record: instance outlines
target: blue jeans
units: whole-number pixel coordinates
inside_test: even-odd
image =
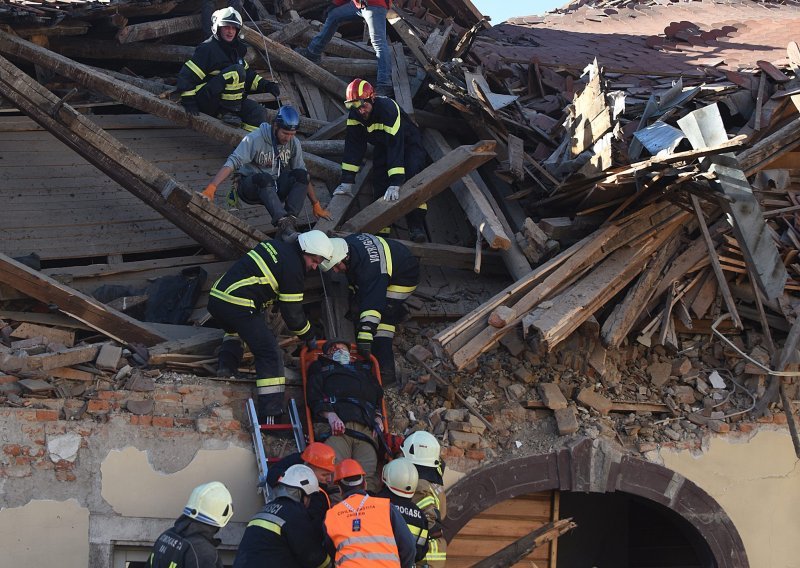
[[[321,56],[323,49],[330,41],[342,23],[361,17],[366,21],[369,30],[370,38],[378,60],[377,71],[377,87],[392,87],[391,68],[391,56],[386,31],[386,19],[387,9],[382,7],[368,6],[362,9],[357,8],[351,1],[330,11],[319,34],[313,38],[308,46],[309,53],[315,57]]]

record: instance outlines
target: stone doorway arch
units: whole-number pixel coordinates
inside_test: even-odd
[[[672,509],[690,523],[707,543],[719,568],[750,568],[743,543],[734,524],[719,504],[702,489],[681,475],[664,467],[624,453],[606,441],[583,438],[554,453],[518,458],[489,466],[466,476],[448,490],[445,535],[449,542],[467,522],[482,511],[498,503],[521,495],[552,490],[595,493],[624,492],[639,496]]]

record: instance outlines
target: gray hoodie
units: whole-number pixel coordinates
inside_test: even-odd
[[[234,172],[246,177],[259,173],[267,173],[277,179],[283,169],[306,169],[300,142],[296,137],[292,138],[289,143],[277,148],[277,160],[275,146],[278,142],[273,136],[272,124],[264,121],[258,129],[247,134],[228,158],[224,165],[232,168]]]

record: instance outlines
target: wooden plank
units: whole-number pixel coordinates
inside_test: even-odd
[[[121,313],[108,309],[99,302],[40,273],[0,253],[0,281],[40,301],[58,306],[60,311],[88,325],[106,335],[122,343],[141,343],[148,346],[164,341],[163,336],[155,332],[148,326]]]
[[[327,117],[324,102],[319,90],[315,84],[299,74],[295,76],[295,82],[308,110],[310,117],[317,120],[322,120],[327,122]],[[304,151],[307,145],[303,144]]]
[[[47,374],[54,378],[60,378],[88,382],[94,381],[95,377],[94,374],[69,367],[56,367],[58,368],[48,369]]]
[[[474,169],[493,158],[495,143],[490,141],[482,141],[470,146],[462,146],[455,149],[442,159],[431,165],[408,181],[401,187],[399,200],[391,202],[380,200],[374,202],[345,223],[344,230],[348,232],[375,232],[386,226],[415,209],[422,204]]]
[[[117,41],[122,44],[136,42],[165,37],[192,30],[199,29],[201,25],[202,17],[200,14],[163,19],[126,26],[119,31],[116,36]]]
[[[370,159],[361,169],[357,174],[351,195],[333,195],[327,207],[330,214],[330,219],[321,218],[316,222],[314,228],[330,234],[342,221],[345,215],[356,197],[361,191],[365,184],[372,176],[372,162]]]
[[[390,48],[392,60],[392,79],[394,87],[394,99],[398,104],[409,116],[413,117],[415,112],[414,108],[412,95],[407,71],[408,67],[402,44],[400,43],[391,43]]]
[[[47,353],[31,356],[24,359],[26,368],[30,370],[40,370],[45,371],[78,364],[93,361],[96,356],[99,349],[99,345],[84,345],[53,353]]]
[[[49,343],[57,343],[69,347],[73,347],[75,336],[75,332],[70,330],[64,330],[31,323],[22,323],[11,333],[12,337],[24,338],[39,337],[37,336],[45,337]]]
[[[10,310],[0,310],[0,318],[8,321],[29,322],[50,326],[68,327],[74,329],[92,330],[92,328],[83,323],[62,314],[14,311]]]

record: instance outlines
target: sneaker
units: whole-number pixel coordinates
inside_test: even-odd
[[[297,48],[293,51],[312,62],[316,64],[319,64],[321,60],[321,56],[312,54],[307,48]]]
[[[427,242],[427,236],[423,226],[413,226],[409,228],[409,232],[410,240],[415,243],[423,243]]]
[[[221,113],[220,119],[225,123],[236,128],[240,127],[242,123],[242,119],[237,115],[233,113],[229,112]]]
[[[297,240],[298,236],[296,229],[296,218],[291,215],[287,215],[277,221],[276,226],[278,230],[277,235],[279,238],[285,242],[293,242]]]

